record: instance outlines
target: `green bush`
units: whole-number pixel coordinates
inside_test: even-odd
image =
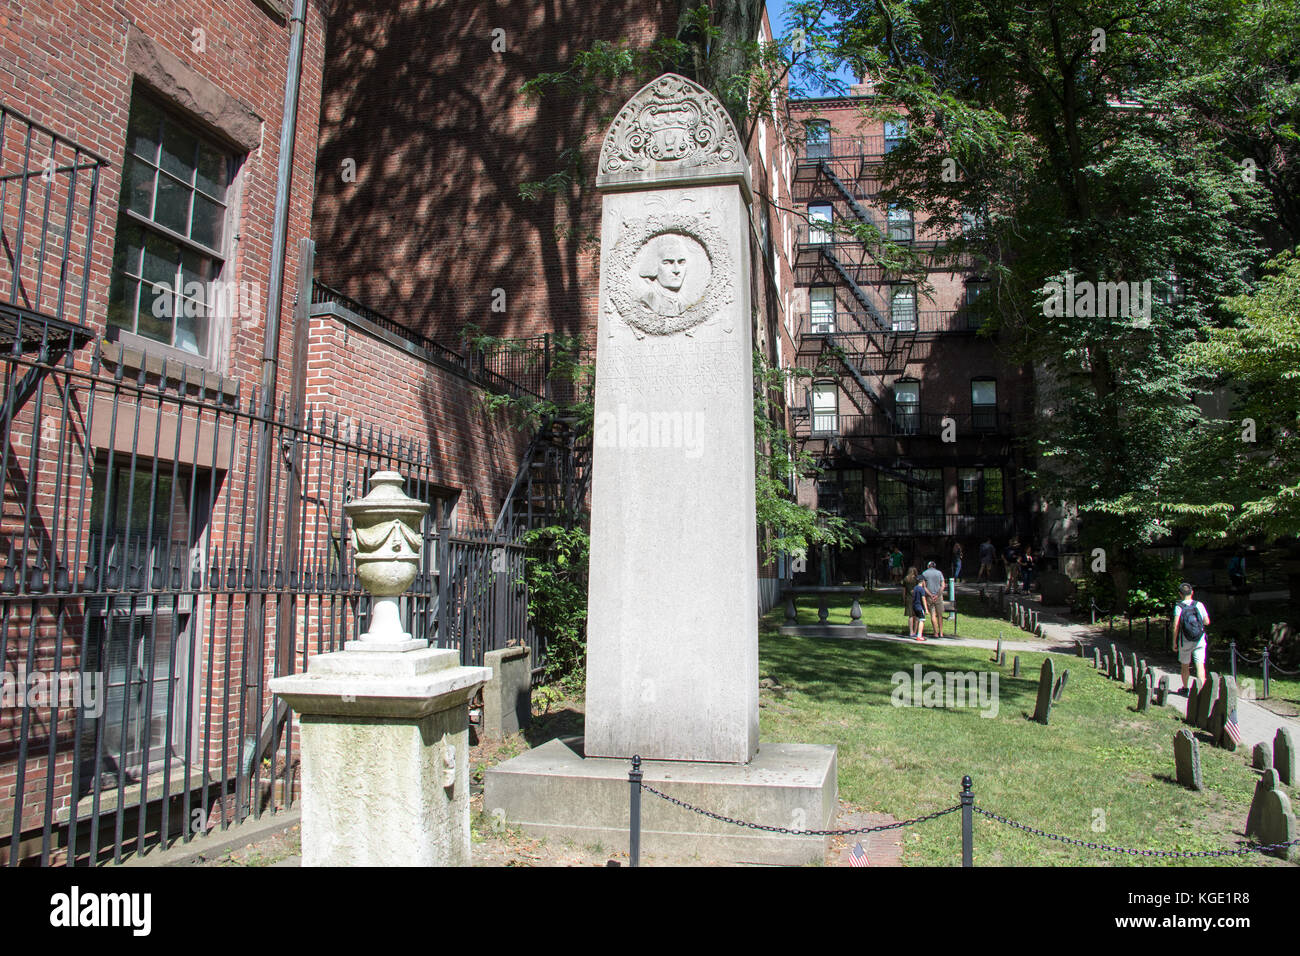
[[[529,618],[545,642],[546,656],[544,679],[546,683],[563,682],[566,686],[581,685],[585,675],[587,604],[587,582],[590,542],[589,533],[580,526],[569,528],[557,525],[530,530],[522,537],[525,544],[537,550],[526,558],[523,577],[528,589]]]
[[[1128,605],[1129,611],[1133,616],[1155,615],[1168,610],[1179,598],[1180,573],[1175,562],[1140,552],[1133,557],[1129,570]],[[1076,613],[1088,614],[1091,598],[1102,612],[1120,611],[1122,602],[1118,601],[1114,578],[1111,572],[1089,573],[1085,578],[1075,579],[1076,590],[1071,604]]]

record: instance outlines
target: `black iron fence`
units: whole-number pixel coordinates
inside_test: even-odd
[[[211,376],[164,364],[160,374],[109,364],[100,352],[23,353],[20,334],[2,360],[8,396],[20,381],[30,383],[23,401],[7,403],[0,421],[3,508],[0,525],[0,862],[94,863],[177,836],[185,838],[290,804],[295,798],[297,758],[294,721],[266,689],[270,677],[303,670],[312,655],[338,649],[365,630],[370,608],[357,582],[343,504],[367,493],[376,471],[399,471],[410,495],[430,503],[420,574],[403,601],[412,632],[477,664],[490,648],[526,642],[538,664],[545,651],[527,622],[523,547],[502,535],[459,528],[449,521],[457,493],[438,484],[437,461],[426,443],[311,408],[300,414]]]

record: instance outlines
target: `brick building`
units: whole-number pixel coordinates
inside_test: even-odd
[[[810,374],[793,403],[794,435],[826,468],[823,477],[800,488],[800,500],[867,523],[867,544],[848,553],[822,555],[826,567],[809,566],[812,577],[860,579],[870,567],[880,571],[884,554],[897,544],[910,564],[932,559],[947,570],[954,543],[964,544],[967,569],[977,569],[978,544],[990,535],[1001,549],[1014,536],[1035,545],[1030,507],[1015,439],[1030,411],[1031,374],[1005,361],[996,338],[978,334],[990,300],[980,298],[989,286],[977,263],[948,250],[945,237],[904,204],[881,200],[881,168],[886,155],[907,137],[906,121],[875,118],[868,108],[879,107],[867,84],[858,84],[846,96],[793,103],[791,122],[802,126],[802,141],[794,165],[792,247],[798,296],[790,318],[797,345],[792,364]],[[884,266],[865,237],[875,231],[917,254],[922,274]]]
[[[321,0],[208,0],[42,1],[0,9],[0,355],[5,364],[0,533],[0,862],[103,859],[170,833],[192,834],[274,806],[293,793],[296,755],[292,725],[265,683],[358,632],[369,610],[350,568],[343,505],[379,469],[401,470],[412,494],[430,502],[424,566],[409,602],[413,629],[481,656],[486,634],[533,639],[521,622],[515,566],[492,577],[491,599],[473,606],[458,588],[491,555],[457,533],[494,526],[522,463],[564,461],[549,444],[495,424],[482,408],[483,395],[544,387],[522,357],[455,353],[398,333],[387,319],[313,282],[312,209],[329,6]]]

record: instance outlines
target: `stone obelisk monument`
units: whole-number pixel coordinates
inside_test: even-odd
[[[644,86],[618,113],[601,147],[597,183],[603,199],[595,405],[585,735],[579,754],[576,741],[555,740],[486,771],[484,808],[533,833],[627,846],[629,757],[643,757],[645,783],[713,812],[791,830],[827,828],[836,807],[835,747],[759,742],[756,526],[754,476],[750,186],[747,157],[729,115],[710,93],[684,77],[668,74]],[[824,838],[740,830],[656,800],[645,805],[641,830],[646,851],[719,859],[806,863],[825,854]]]
[[[588,635],[586,755],[745,763],[758,746],[757,575],[754,485],[752,333],[749,280],[749,166],[730,119],[716,99],[683,77],[666,75],[647,86],[620,112],[603,143],[596,185],[603,195],[600,297],[597,351]]]

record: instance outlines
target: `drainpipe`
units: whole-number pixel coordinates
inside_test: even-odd
[[[270,545],[267,539],[269,520],[271,473],[274,462],[274,430],[269,421],[273,415],[277,380],[281,304],[286,266],[287,233],[298,110],[298,98],[302,72],[307,0],[294,0],[279,144],[268,299],[260,384],[262,417],[257,455],[254,545],[257,555],[254,568],[254,592],[248,601],[244,633],[256,649],[257,674],[246,674],[244,693],[246,719],[255,715],[261,718],[262,662],[265,652],[265,582],[269,583]],[[240,808],[246,804],[255,763],[268,728],[261,728],[242,740],[244,792],[236,796]],[[260,817],[260,804],[253,810]],[[300,288],[297,295],[310,294]],[[245,654],[246,668],[251,655]]]

